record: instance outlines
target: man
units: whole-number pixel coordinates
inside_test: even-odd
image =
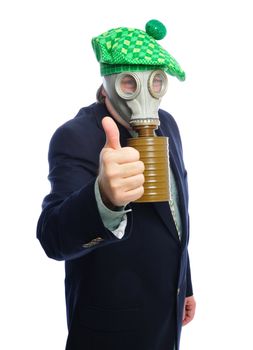
[[[67,350],[170,350],[179,349],[181,327],[192,320],[195,310],[187,245],[189,237],[187,174],[183,164],[180,134],[174,119],[166,112],[158,109],[162,96],[166,91],[166,72],[184,81],[184,73],[176,61],[154,40],[163,38],[167,31],[160,22],[153,20],[146,24],[146,32],[137,29],[125,28],[113,29],[93,39],[92,44],[104,78],[104,82],[98,93],[99,102],[80,110],[76,117],[57,129],[50,142],[49,153],[51,192],[45,198],[37,229],[37,236],[48,256],[57,260],[65,260],[66,277],[65,282],[68,328]],[[172,188],[172,200],[168,202],[138,203],[144,191],[144,165],[137,150],[127,146],[127,139],[136,136],[131,126],[133,122],[140,119],[144,122],[157,122],[156,134],[168,136],[170,147],[170,172]],[[148,111],[149,115],[145,116],[143,111]]]

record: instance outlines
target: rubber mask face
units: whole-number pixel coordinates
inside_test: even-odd
[[[167,90],[167,76],[165,72],[161,70],[154,70],[156,71],[134,72],[126,72],[105,76],[103,85],[112,105],[119,115],[130,124],[144,124],[151,120],[156,121],[158,125],[159,123],[158,111],[161,100]]]

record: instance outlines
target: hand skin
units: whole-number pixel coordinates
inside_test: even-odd
[[[196,303],[194,297],[195,296],[189,296],[191,297],[186,297],[185,300],[183,315],[182,325],[184,326],[186,325],[193,320],[195,313],[196,307]]]
[[[140,158],[139,152],[135,149],[131,147],[121,147],[118,127],[111,117],[105,117],[102,121],[102,125],[106,135],[106,143],[100,154],[100,164],[99,169],[98,182],[102,199],[105,205],[111,209],[124,206],[130,202],[135,201],[143,195],[144,191],[143,185],[144,183],[144,165]]]

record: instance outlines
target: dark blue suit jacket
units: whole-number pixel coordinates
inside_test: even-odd
[[[37,225],[37,236],[47,255],[55,260],[65,260],[66,277],[65,282],[68,327],[69,331],[66,350],[172,350],[175,340],[178,350],[181,330],[183,308],[185,296],[192,296],[192,288],[187,248],[189,233],[187,174],[183,163],[181,142],[178,128],[173,118],[167,112],[159,110],[161,125],[156,134],[169,136],[171,168],[174,172],[178,188],[183,229],[180,243],[168,203],[130,203],[132,211],[128,213],[128,222],[124,237],[120,240],[104,227],[99,214],[94,193],[94,185],[98,170],[100,152],[105,143],[105,135],[101,123],[102,118],[109,114],[104,105],[97,103],[80,110],[76,117],[57,129],[50,142],[49,155],[51,193],[44,198],[42,212]],[[125,146],[130,135],[124,127],[117,123],[119,128],[121,145]]]

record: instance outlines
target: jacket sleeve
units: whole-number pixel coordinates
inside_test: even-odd
[[[50,143],[48,159],[49,161],[49,174],[48,178],[51,184],[51,193],[45,197],[42,206],[42,211],[37,226],[37,237],[46,253],[51,258],[58,260],[68,260],[80,257],[96,249],[100,249],[106,245],[121,242],[129,237],[130,232],[131,222],[131,213],[128,213],[128,223],[124,237],[120,241],[104,226],[99,213],[95,196],[94,187],[98,169],[98,165],[99,149],[95,150],[90,143],[85,137],[80,138],[74,128],[63,126],[58,129],[53,136]]]
[[[191,278],[191,273],[190,264],[189,255],[187,251],[187,263],[186,280],[186,297],[188,297],[193,295],[193,290]]]
[[[187,251],[187,262],[186,279],[186,297],[192,296],[193,295],[193,291],[191,275],[191,271],[189,255],[188,250]],[[188,214],[188,235],[187,246],[189,242],[190,230],[190,218]],[[188,184],[187,187],[188,189]]]

